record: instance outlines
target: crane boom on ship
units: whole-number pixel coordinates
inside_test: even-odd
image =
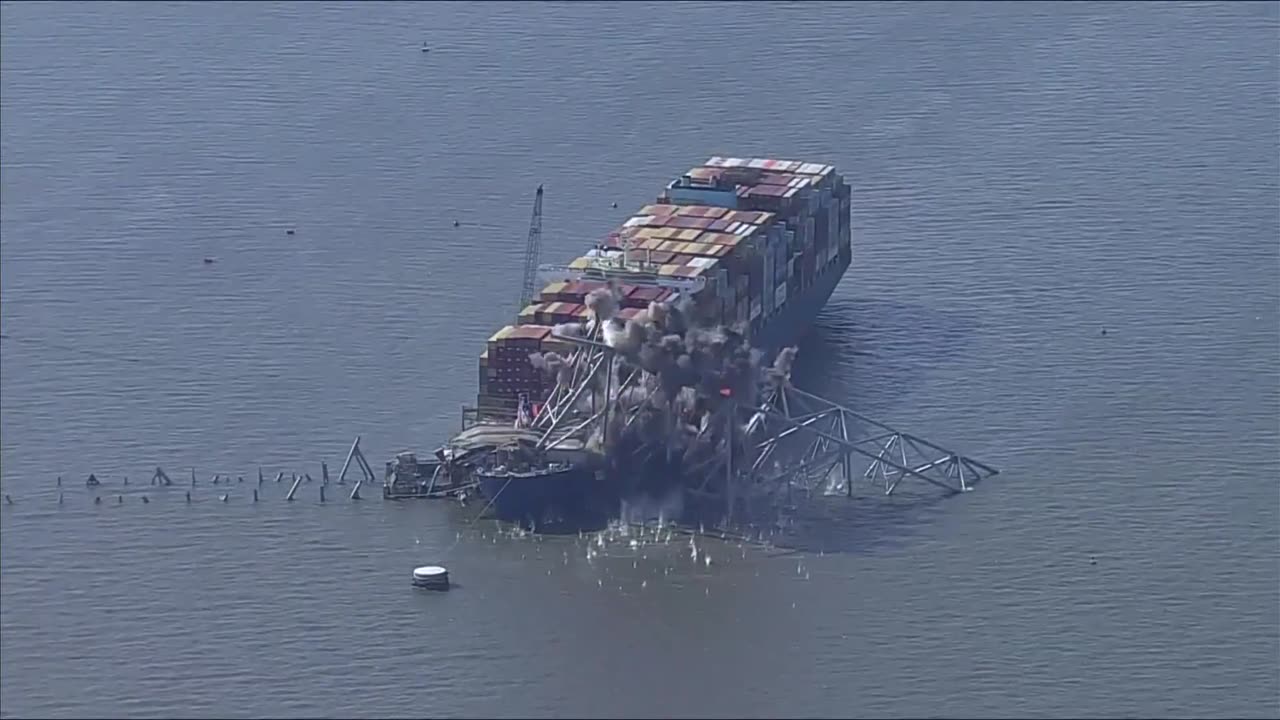
[[[535,201],[527,239],[524,263],[523,280],[518,312],[522,310],[531,303],[535,295],[541,242],[542,218],[542,211],[544,191],[541,183],[536,190]]]

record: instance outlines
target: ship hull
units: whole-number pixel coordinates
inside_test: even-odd
[[[494,518],[528,528],[552,532],[559,530],[570,532],[599,528],[606,524],[618,505],[617,494],[591,470],[578,466],[571,466],[564,469],[533,473],[514,474],[477,472],[480,491],[490,505]]]
[[[815,278],[815,282],[806,290],[784,305],[782,311],[763,325],[751,338],[752,344],[772,355],[784,347],[795,344],[811,327],[813,322],[824,307],[842,278],[850,263],[847,258],[840,258],[822,274]]]

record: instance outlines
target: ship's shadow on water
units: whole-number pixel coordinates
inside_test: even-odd
[[[932,371],[944,368],[969,349],[977,335],[978,321],[960,313],[927,306],[874,299],[855,298],[830,301],[801,341],[791,377],[797,387],[908,432],[913,408],[929,403],[903,401],[920,392]]]
[[[918,431],[911,421],[932,404],[922,394],[931,372],[945,367],[973,344],[979,326],[976,320],[956,312],[907,303],[861,298],[831,301],[815,321],[813,328],[801,341],[792,376],[797,387],[906,432]],[[801,505],[792,524],[773,538],[775,547],[803,552],[869,552],[908,542],[910,537],[963,497],[933,486],[907,480],[890,496],[884,496],[883,488],[863,479],[863,472],[871,460],[864,458],[854,464],[855,496],[815,496]],[[933,438],[925,437],[946,447],[946,438]],[[961,409],[936,409],[940,412],[957,412]]]

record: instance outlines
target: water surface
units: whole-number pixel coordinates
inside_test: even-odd
[[[3,489],[16,504],[0,507],[2,716],[773,716],[1274,716],[1280,712],[1280,492],[1280,244],[1277,7],[1275,3],[725,4],[126,4],[4,3],[0,83]],[[998,466],[1003,474],[961,498],[869,498],[829,509],[800,556],[709,546],[716,563],[693,566],[683,545],[588,561],[572,540],[497,540],[462,510],[433,503],[354,502],[305,484],[292,504],[273,483],[251,504],[257,472],[335,470],[355,434],[375,466],[404,447],[427,451],[454,429],[473,394],[483,341],[514,313],[533,188],[546,184],[544,261],[567,261],[653,196],[675,174],[713,154],[816,159],[838,165],[854,186],[855,262],[801,353],[804,386]],[[412,592],[411,567],[444,560],[461,586],[445,596]],[[157,463],[182,482],[166,492],[144,485]],[[107,479],[101,507],[81,484],[89,471]],[[214,472],[247,477],[227,490],[207,483]],[[201,484],[183,501],[193,466]]]

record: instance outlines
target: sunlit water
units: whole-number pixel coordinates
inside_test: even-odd
[[[511,5],[115,4],[3,4],[0,83],[3,490],[15,504],[0,506],[0,712],[3,716],[985,716],[1274,716],[1280,713],[1280,491],[1278,14],[1275,3],[1097,4]],[[639,540],[531,539],[468,523],[476,508],[347,499],[350,482],[319,503],[317,478],[285,503],[289,473],[335,471],[355,434],[376,469],[398,449],[427,451],[454,429],[473,394],[483,341],[513,314],[533,187],[546,184],[545,261],[568,260],[657,193],[667,179],[711,154],[812,158],[840,166],[854,187],[855,262],[801,353],[802,385],[1000,467],[1000,475],[960,498],[922,492],[822,504],[788,551],[715,540]],[[449,593],[414,592],[409,571],[424,562],[446,563],[457,586]],[[146,484],[158,464],[178,482],[165,490]],[[258,466],[268,475],[255,505]]]

